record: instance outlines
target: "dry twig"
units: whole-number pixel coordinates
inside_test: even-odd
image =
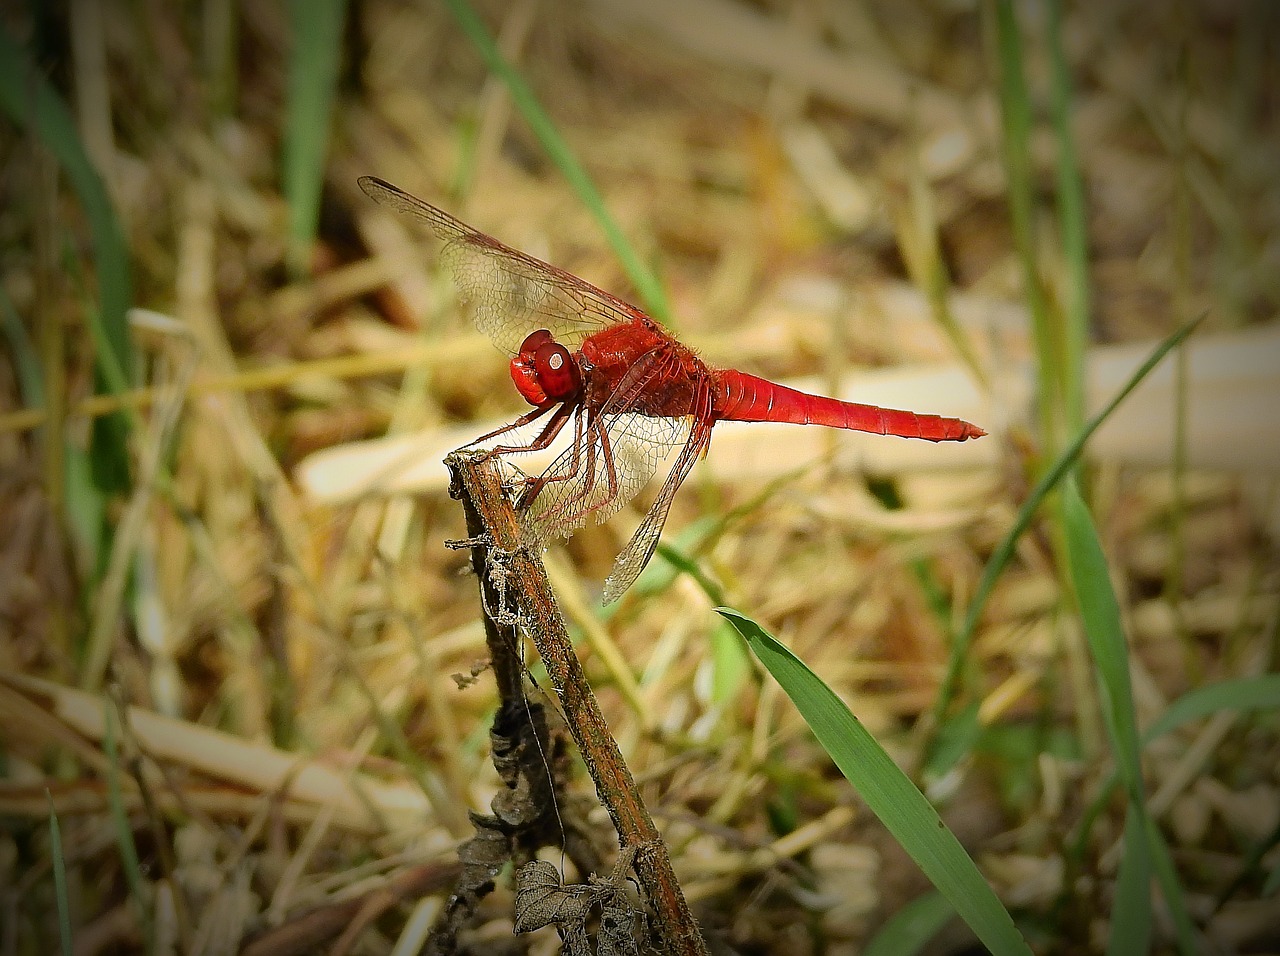
[[[542,657],[569,728],[592,778],[601,802],[611,817],[624,852],[635,854],[635,868],[641,887],[654,911],[657,931],[668,954],[706,954],[707,948],[674,873],[666,847],[641,799],[637,786],[606,723],[571,644],[540,560],[523,545],[519,525],[494,464],[457,452],[446,460],[455,478],[455,492],[464,502],[473,552],[473,564],[480,576],[487,631],[492,634],[502,630],[511,637],[490,642],[504,706],[518,679],[510,670],[515,649],[515,616],[505,609],[514,607]],[[502,555],[503,573],[497,578],[486,569],[493,555]]]

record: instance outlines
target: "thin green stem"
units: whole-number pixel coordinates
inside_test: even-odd
[[[1042,460],[1051,459],[1059,447],[1062,401],[1063,353],[1036,262],[1034,194],[1030,148],[1032,117],[1014,8],[1011,0],[996,0],[996,35],[1004,151],[1013,239],[1022,270],[1026,297],[1032,321],[1038,365],[1037,411],[1040,419]]]
[[[1052,110],[1057,143],[1057,192],[1059,225],[1066,269],[1064,346],[1063,355],[1063,406],[1065,430],[1069,434],[1077,433],[1085,421],[1085,356],[1089,339],[1091,298],[1088,271],[1087,220],[1083,184],[1071,121],[1072,88],[1061,35],[1062,0],[1049,0],[1048,37],[1052,74]]]

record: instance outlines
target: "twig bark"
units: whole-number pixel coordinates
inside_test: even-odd
[[[445,460],[455,478],[454,491],[468,509],[468,529],[473,541],[473,561],[480,575],[487,628],[506,624],[490,621],[490,614],[503,608],[520,612],[545,666],[570,730],[594,782],[599,799],[611,817],[623,848],[634,848],[636,874],[653,910],[666,953],[705,956],[709,952],[675,875],[665,845],[642,800],[634,780],[609,729],[571,643],[539,557],[523,546],[518,520],[503,489],[495,462],[456,452]],[[492,561],[497,556],[502,567],[495,580]],[[498,674],[500,687],[510,675]]]
[[[600,862],[588,839],[581,838],[574,820],[564,818],[558,811],[559,780],[563,777],[562,738],[553,740],[542,705],[526,699],[514,614],[504,611],[508,598],[499,575],[487,572],[488,548],[484,545],[483,522],[469,498],[462,499],[472,540],[453,543],[454,547],[472,547],[472,562],[481,583],[482,615],[491,662],[501,700],[490,731],[493,764],[504,786],[491,800],[491,815],[469,814],[476,833],[458,848],[462,871],[425,947],[425,956],[452,956],[460,950],[459,933],[474,919],[481,900],[493,890],[496,877],[509,860],[519,865],[531,858],[543,846],[556,845],[562,833],[566,851],[583,872],[594,872]]]

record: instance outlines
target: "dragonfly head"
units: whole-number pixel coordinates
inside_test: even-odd
[[[531,333],[524,341],[517,356],[510,363],[511,378],[521,394],[532,406],[541,407],[566,401],[576,396],[581,391],[581,378],[578,366],[571,352],[564,346],[556,342],[548,330],[543,329]]]

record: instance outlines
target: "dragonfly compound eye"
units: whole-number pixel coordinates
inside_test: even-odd
[[[579,388],[578,368],[571,355],[565,347],[553,342],[546,342],[538,347],[535,353],[535,368],[539,382],[549,399],[563,400],[575,394]]]
[[[554,344],[554,340],[552,334],[547,329],[539,329],[529,334],[523,341],[519,350],[522,354],[535,352],[544,345],[549,344]]]

